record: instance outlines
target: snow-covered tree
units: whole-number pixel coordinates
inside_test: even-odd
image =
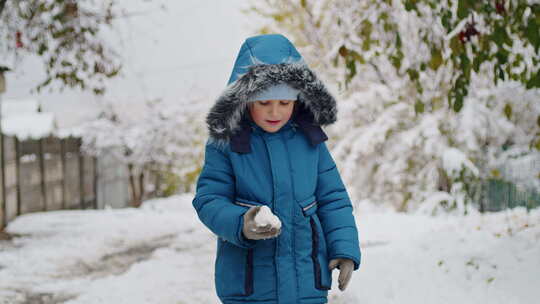
[[[103,102],[102,111],[99,118],[86,124],[83,128],[83,149],[92,155],[98,156],[104,153],[112,153],[118,161],[126,165],[130,178],[133,202],[137,207],[141,202],[145,191],[144,176],[145,172],[151,172],[163,181],[160,185],[153,185],[161,188],[155,190],[162,195],[171,194],[180,190],[189,191],[195,177],[200,169],[199,164],[203,156],[201,139],[205,130],[199,107],[202,103],[193,101],[188,104],[170,104],[158,100],[139,104],[114,102]],[[140,189],[139,193],[135,193],[135,189]],[[185,189],[177,189],[183,185]]]
[[[68,0],[64,1],[50,0],[0,0],[0,60],[9,62],[11,67],[16,68],[23,58],[30,57],[37,57],[42,61],[46,76],[36,87],[38,91],[43,88],[57,83],[60,88],[69,87],[75,87],[85,90],[89,90],[97,94],[102,94],[106,87],[106,80],[117,75],[121,68],[121,60],[114,50],[111,41],[106,40],[104,32],[114,27],[115,20],[132,14],[119,4],[120,0],[107,0],[103,1],[89,0]]]
[[[325,81],[339,88],[340,98],[338,123],[330,128],[333,152],[354,197],[393,205],[399,210],[423,209],[430,212],[442,207],[467,212],[478,195],[480,182],[497,175],[497,166],[508,153],[502,148],[536,154],[540,148],[540,60],[538,31],[540,24],[540,6],[539,2],[522,0],[485,2],[463,0],[441,1],[374,1],[370,0],[350,1],[265,0],[252,2],[251,11],[268,19],[260,33],[281,32],[290,37],[307,60]]]

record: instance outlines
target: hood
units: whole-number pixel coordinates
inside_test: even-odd
[[[233,68],[227,87],[217,100],[210,110],[206,118],[206,122],[209,130],[209,141],[221,146],[231,143],[231,147],[235,152],[249,153],[249,137],[251,130],[246,118],[249,97],[273,85],[281,83],[286,83],[299,91],[297,113],[291,118],[307,136],[311,144],[315,145],[328,138],[321,127],[335,122],[337,114],[336,102],[315,74],[307,65],[293,45],[285,36],[278,34],[252,36],[245,40],[241,47]]]

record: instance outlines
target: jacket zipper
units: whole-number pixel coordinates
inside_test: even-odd
[[[316,205],[317,201],[315,201],[311,203],[307,206],[305,207],[303,207],[303,211],[305,212],[306,211],[315,205]]]
[[[248,249],[247,254],[247,255],[245,279],[245,296],[249,296],[249,295],[253,294],[253,249]]]
[[[249,207],[258,206],[254,204],[242,203],[244,202],[235,201],[235,204],[246,207]]]
[[[330,286],[324,286],[322,283],[321,266],[318,259],[319,245],[319,236],[316,223],[313,217],[310,217],[310,221],[312,233],[312,252],[311,256],[313,263],[314,273],[315,285],[316,289],[323,290],[330,290]]]

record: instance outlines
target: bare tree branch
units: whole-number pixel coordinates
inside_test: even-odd
[[[5,6],[5,2],[6,4],[7,0],[0,0],[0,15],[1,15],[3,10]]]

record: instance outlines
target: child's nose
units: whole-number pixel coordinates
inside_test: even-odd
[[[278,114],[278,110],[279,110],[278,106],[274,105],[271,108],[271,112],[269,113],[273,116],[276,116]]]

